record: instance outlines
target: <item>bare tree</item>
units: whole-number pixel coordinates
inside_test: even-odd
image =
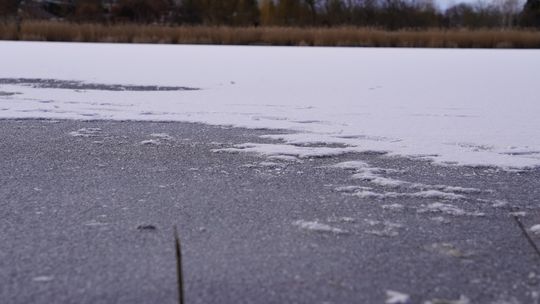
[[[515,23],[516,18],[520,10],[520,4],[519,0],[496,0],[495,4],[499,11],[501,15],[501,24],[503,27],[512,28]]]

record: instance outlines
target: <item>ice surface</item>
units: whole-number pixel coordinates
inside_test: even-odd
[[[540,106],[536,82],[540,77],[540,50],[487,50],[330,48],[148,45],[0,42],[0,80],[0,91],[9,93],[0,95],[0,118],[97,119],[159,121],[183,121],[252,128],[289,130],[288,134],[268,135],[283,142],[278,145],[253,145],[236,149],[274,156],[283,155],[300,158],[329,156],[350,152],[383,151],[393,155],[428,158],[442,164],[489,165],[511,168],[540,166]],[[168,90],[168,88],[196,88],[200,90]],[[55,85],[39,85],[44,80]]]
[[[450,243],[434,243],[424,247],[426,250],[450,257],[459,258],[466,258],[472,255],[473,254],[469,252],[465,252],[454,245]]]

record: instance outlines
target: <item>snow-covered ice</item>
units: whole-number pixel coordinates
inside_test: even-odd
[[[400,198],[414,198],[431,199],[454,200],[465,199],[465,197],[461,195],[434,190],[422,191],[409,193],[407,192],[376,192],[368,190],[363,190],[352,193],[351,195],[361,198],[375,198],[379,199]]]
[[[540,50],[488,50],[270,47],[146,45],[0,42],[0,118],[97,119],[154,121],[181,121],[240,127],[290,130],[292,134],[268,135],[283,141],[279,144],[248,144],[233,149],[246,152],[258,152],[273,157],[283,155],[299,158],[335,155],[349,152],[380,151],[395,155],[426,158],[442,164],[481,165],[519,168],[540,166],[540,106],[536,82],[540,77]],[[169,87],[196,88],[201,90],[161,90]],[[113,88],[134,88],[127,90],[117,90]],[[26,78],[26,84],[17,79]]]
[[[306,230],[311,231],[323,233],[344,234],[345,234],[349,233],[345,230],[328,225],[317,221],[312,221],[298,220],[293,223],[294,225]]]
[[[84,223],[85,226],[96,227],[106,226],[109,224],[107,223],[94,220],[90,220],[90,221]]]
[[[385,210],[398,211],[402,211],[404,210],[404,206],[401,204],[395,203],[393,204],[389,204],[380,206]]]
[[[70,132],[69,134],[74,137],[96,137],[102,130],[99,128],[82,128],[78,130]]]
[[[424,304],[438,304],[442,303],[447,304],[470,304],[471,302],[469,298],[463,295],[461,295],[459,299],[455,300],[439,299],[435,299],[428,301],[424,302]]]
[[[404,228],[402,224],[394,223],[387,221],[383,221],[369,220],[369,219],[364,221],[371,227],[363,232],[374,235],[382,237],[395,237],[399,235],[399,229]]]
[[[54,276],[39,276],[32,278],[32,281],[37,282],[49,282],[53,280],[54,280]]]
[[[465,258],[469,257],[473,254],[469,252],[464,252],[451,243],[434,243],[424,247],[426,250],[431,251],[438,254],[450,257],[459,258]]]
[[[527,216],[527,212],[525,211],[513,211],[515,212],[510,212],[509,214],[510,216],[519,217],[523,217]]]
[[[169,141],[174,139],[175,138],[166,133],[153,133],[149,136],[162,140]]]
[[[156,146],[160,145],[162,143],[158,140],[154,139],[150,139],[148,140],[144,140],[140,142],[141,145]]]
[[[333,223],[354,223],[356,220],[354,218],[345,216],[339,217],[331,216],[333,217],[328,218],[328,220],[326,221]]]
[[[407,294],[391,290],[387,290],[386,293],[386,299],[385,303],[388,304],[409,304],[410,302],[410,296]]]
[[[466,198],[462,195],[451,193],[449,193],[437,190],[425,190],[427,191],[422,191],[410,194],[409,196],[413,197],[424,198],[444,199],[447,200],[457,200]]]
[[[529,229],[533,234],[537,235],[540,235],[540,224],[536,224],[538,225],[534,225]]]
[[[509,203],[507,201],[503,200],[495,200],[492,204],[491,206],[494,208],[500,208],[508,206]]]
[[[373,189],[370,187],[358,186],[352,185],[350,186],[341,186],[334,189],[334,190],[338,192],[349,193],[354,193],[360,191],[368,191]]]
[[[471,216],[482,217],[486,214],[479,212],[469,212],[462,209],[454,205],[437,202],[436,203],[432,203],[422,207],[417,210],[418,213],[440,213],[455,216]]]
[[[413,183],[398,179],[382,176],[382,173],[398,172],[395,170],[370,166],[367,162],[359,161],[348,161],[335,164],[330,167],[350,170],[353,172],[352,178],[368,182],[376,186],[388,188],[402,188],[408,190],[413,190],[416,192],[396,192],[392,191],[376,192],[372,188],[359,186],[342,186],[335,188],[336,191],[341,192],[361,198],[368,199],[372,198],[381,199],[405,197],[414,198],[452,200],[459,200],[466,199],[465,194],[472,194],[481,193],[482,190],[474,188],[468,188],[455,186],[439,185],[432,185],[420,183]]]

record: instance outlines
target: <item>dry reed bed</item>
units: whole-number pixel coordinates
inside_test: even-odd
[[[0,39],[7,40],[51,41],[98,42],[133,43],[206,44],[259,45],[289,45],[389,47],[496,48],[540,48],[540,31],[532,30],[499,30],[495,29],[475,30],[457,29],[445,30],[441,29],[389,31],[371,28],[342,27],[338,28],[303,28],[281,27],[245,27],[241,28],[231,27],[185,26],[173,27],[169,26],[125,24],[119,25],[84,24],[44,21],[28,21],[23,23],[19,34],[15,23],[0,23]]]

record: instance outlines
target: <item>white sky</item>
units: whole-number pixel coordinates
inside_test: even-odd
[[[490,4],[495,2],[498,0],[434,0],[439,6],[441,9],[445,9],[453,5],[461,3],[467,3],[472,4],[479,3]],[[522,7],[526,0],[519,0],[520,6],[521,7]]]

